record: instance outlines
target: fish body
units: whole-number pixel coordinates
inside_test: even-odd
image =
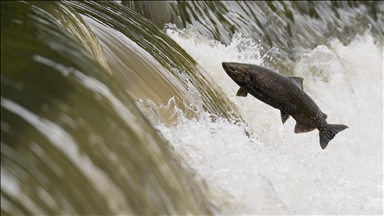
[[[275,108],[280,110],[283,124],[291,115],[296,121],[296,125],[294,131],[296,133],[308,132],[317,129],[319,130],[320,140],[320,144],[323,150],[327,146],[329,141],[339,132],[349,127],[345,125],[337,124],[328,124],[326,120],[327,115],[323,113],[315,102],[303,91],[303,79],[299,77],[289,77],[276,72],[267,68],[256,65],[248,64],[223,62],[222,65],[227,74],[240,86],[240,88],[236,95],[245,97],[248,93],[265,103]]]

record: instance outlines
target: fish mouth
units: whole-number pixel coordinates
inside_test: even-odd
[[[227,73],[228,73],[229,69],[230,71],[229,64],[231,63],[223,62],[222,61],[222,66]]]
[[[235,65],[239,63],[226,62],[222,62],[222,66],[225,71],[231,78],[235,80],[236,77],[238,76],[239,72],[235,66]]]
[[[231,78],[233,80],[238,84],[241,85],[246,85],[250,80],[250,75],[245,68],[244,69],[245,64],[229,62],[222,62],[222,66],[225,71]]]

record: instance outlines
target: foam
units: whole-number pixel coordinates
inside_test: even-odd
[[[174,146],[177,152],[184,156],[188,164],[202,176],[210,186],[220,188],[230,194],[227,198],[232,199],[235,206],[229,209],[222,207],[227,214],[383,214],[383,148],[382,144],[383,106],[383,63],[382,52],[374,42],[369,32],[356,38],[346,46],[335,40],[330,41],[328,46],[321,45],[303,54],[300,60],[295,63],[295,75],[304,77],[304,89],[328,116],[328,123],[347,124],[350,128],[338,134],[329,144],[325,150],[320,149],[318,131],[296,135],[293,131],[295,121],[291,118],[283,125],[280,118],[280,112],[250,96],[244,98],[235,96],[238,86],[229,78],[221,67],[222,62],[239,62],[262,64],[265,57],[259,54],[257,44],[238,34],[233,39],[231,44],[227,46],[215,41],[209,41],[193,30],[174,31],[168,30],[167,34],[180,44],[211,76],[238,108],[247,124],[233,122],[223,119],[211,120],[210,115],[201,111],[199,119],[186,120],[180,112],[177,124],[171,128],[161,125],[157,127]],[[251,131],[251,135],[247,136],[246,131]]]

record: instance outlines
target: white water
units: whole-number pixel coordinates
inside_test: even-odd
[[[364,36],[355,38],[347,47],[336,40],[329,41],[329,46],[320,46],[302,55],[301,61],[295,62],[295,75],[304,77],[304,89],[328,116],[328,123],[345,124],[350,127],[336,135],[325,150],[321,149],[317,130],[309,133],[297,134],[293,132],[295,121],[291,118],[283,125],[280,118],[280,112],[250,96],[244,98],[235,96],[238,87],[226,74],[221,66],[222,62],[241,62],[263,64],[263,58],[258,51],[258,46],[250,40],[237,35],[229,46],[208,40],[191,30],[178,31],[167,30],[167,34],[180,44],[209,74],[217,83],[223,91],[237,106],[248,125],[231,122],[223,119],[213,122],[207,113],[202,112],[199,119],[189,120],[180,115],[174,127],[158,126],[162,133],[174,146],[177,152],[184,156],[186,162],[202,176],[211,188],[218,189],[227,195],[216,200],[224,214],[383,214],[383,52],[373,42],[372,36],[367,32]],[[250,137],[245,134],[245,130],[251,132]]]

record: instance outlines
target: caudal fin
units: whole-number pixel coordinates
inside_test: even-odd
[[[333,139],[337,133],[349,127],[345,125],[328,124],[325,128],[319,132],[320,140],[320,144],[322,149],[325,149],[327,146],[329,141]]]

